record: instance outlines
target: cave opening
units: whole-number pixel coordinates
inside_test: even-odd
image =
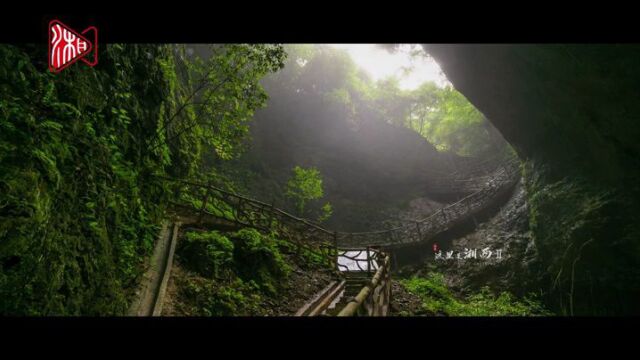
[[[154,302],[151,313],[161,312],[165,291],[169,313],[188,316],[293,314],[322,291],[335,297],[343,284],[351,294],[327,302],[353,310],[351,295],[396,293],[395,314],[448,315],[598,315],[639,314],[640,264],[638,259],[640,176],[637,116],[640,52],[637,46],[541,44],[222,44],[106,44],[97,67],[71,66],[61,74],[48,74],[39,44],[0,44],[1,103],[7,116],[0,124],[0,236],[2,314],[121,314],[132,301]],[[346,285],[337,267],[368,273]],[[377,311],[388,312],[389,296],[383,295]]]

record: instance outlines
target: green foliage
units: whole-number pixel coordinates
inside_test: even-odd
[[[640,245],[637,240],[640,233],[636,204],[629,188],[601,187],[589,182],[584,176],[575,176],[558,179],[550,174],[549,169],[534,161],[527,161],[524,167],[524,178],[528,196],[529,222],[540,256],[541,287],[548,291],[547,303],[556,311],[564,315],[609,315],[619,313],[632,313],[634,304],[619,302],[620,294],[629,289],[640,289],[637,260],[630,256],[620,256],[619,254],[640,254]]]
[[[233,263],[233,257],[234,245],[227,237],[216,231],[206,232],[195,232],[191,231],[186,234],[185,238],[180,244],[179,252],[184,260],[182,262],[190,268],[208,277],[220,277],[224,269]]]
[[[247,283],[236,277],[229,285],[214,281],[210,281],[204,278],[186,278],[183,284],[178,284],[183,291],[182,296],[186,297],[189,301],[187,312],[194,316],[248,316],[258,314],[258,306],[262,298],[256,291],[254,284]]]
[[[253,315],[258,314],[258,306],[264,298],[278,296],[282,283],[291,273],[291,264],[283,255],[282,250],[291,250],[290,243],[283,241],[272,235],[264,235],[254,229],[245,228],[235,232],[224,233],[217,231],[201,232],[189,231],[178,247],[177,254],[183,267],[192,271],[197,275],[182,279],[183,283],[178,284],[189,314],[207,316]],[[303,250],[303,257],[308,258],[310,266],[314,266],[316,261],[321,264],[327,264],[326,258]]]
[[[521,302],[517,300],[508,292],[502,292],[497,296],[492,293],[488,287],[483,287],[480,292],[472,295],[467,298],[467,304],[463,305],[460,314],[467,316],[533,316],[553,315],[545,309],[541,303],[526,296]]]
[[[304,248],[303,249],[300,254],[304,260],[304,266],[309,269],[318,268],[326,268],[330,261],[335,259],[329,255],[331,254],[324,253],[320,253]]]
[[[490,143],[491,139],[487,132],[490,125],[481,113],[459,92],[451,88],[437,89],[431,86],[424,86],[418,90],[418,99],[423,101],[416,104],[416,116],[409,119],[412,129],[417,130],[431,142],[441,149],[448,150],[463,155],[477,154]],[[433,103],[429,104],[431,99],[435,99]],[[420,129],[416,126],[420,121]]]
[[[319,170],[313,167],[306,169],[299,166],[293,167],[293,174],[287,183],[287,187],[285,195],[295,201],[299,216],[304,216],[305,210],[305,206],[307,202],[321,198],[324,195],[322,185],[322,179]]]
[[[297,263],[297,266],[303,269],[310,270],[323,268],[326,270],[332,268],[334,259],[328,248],[319,249],[315,249],[305,246],[298,247],[295,243],[287,240],[284,240],[275,232],[269,235],[277,244],[280,253],[285,254],[294,255],[296,260],[302,260]]]
[[[486,152],[503,150],[504,142],[497,131],[492,127],[488,121],[461,93],[450,87],[439,88],[434,83],[426,82],[416,90],[408,91],[399,89],[397,81],[390,79],[378,82],[376,92],[376,106],[387,122],[407,127],[417,132],[442,151],[448,151],[465,156],[478,156]]]
[[[254,281],[260,289],[265,291],[270,294],[276,294],[278,286],[278,280],[287,276],[291,270],[290,266],[286,263],[278,247],[278,241],[272,236],[262,234],[254,229],[246,228],[230,235],[233,239],[235,245],[234,252],[235,269],[237,274],[244,280]]]
[[[320,216],[318,218],[318,222],[322,222],[329,218],[332,215],[333,211],[331,204],[328,202],[323,205],[320,210],[321,212]]]
[[[182,56],[186,58],[179,65],[182,81],[186,83],[177,99],[178,107],[161,129],[166,132],[157,135],[165,136],[171,141],[179,141],[178,137],[187,132],[195,134],[189,140],[195,142],[192,146],[213,148],[216,156],[220,159],[230,159],[238,155],[244,138],[248,130],[248,123],[252,118],[255,110],[265,105],[268,96],[258,82],[268,72],[276,71],[282,67],[286,54],[281,46],[264,44],[227,44],[219,45],[188,46],[199,53],[192,56],[184,54],[184,48],[180,49]]]
[[[178,248],[178,254],[183,265],[189,269],[207,278],[228,279],[239,278],[243,281],[254,284],[257,289],[272,295],[277,293],[279,280],[287,277],[291,269],[280,251],[280,240],[271,235],[264,235],[254,229],[245,228],[233,233],[222,233],[217,231],[203,232],[192,231],[187,233],[185,239]]]
[[[205,61],[189,58],[183,46],[110,44],[101,49],[101,63],[95,67],[73,66],[55,75],[46,70],[46,48],[33,45],[22,46],[0,45],[0,266],[0,314],[81,315],[123,314],[127,310],[129,297],[141,272],[143,259],[150,254],[167,201],[180,194],[153,175],[168,175],[176,177],[206,177],[210,173],[202,171],[204,154],[229,158],[246,132],[246,123],[255,109],[263,105],[266,97],[258,82],[263,75],[280,67],[284,58],[282,47],[273,45],[220,45],[213,56]],[[204,87],[198,88],[198,74],[206,74]]]
[[[0,164],[0,249],[0,314],[60,315],[67,314],[122,314],[127,308],[127,289],[132,287],[140,271],[141,259],[150,252],[162,211],[163,186],[148,176],[164,172],[168,160],[157,154],[145,152],[143,140],[151,136],[163,108],[167,81],[158,62],[171,56],[165,47],[109,45],[103,49],[99,68],[71,67],[58,75],[51,74],[39,60],[47,56],[41,47],[0,45]]]
[[[269,86],[276,94],[284,89],[296,92],[290,97],[310,96],[321,99],[324,106],[318,110],[334,118],[349,119],[356,128],[370,121],[381,121],[409,128],[419,133],[440,150],[448,151],[467,156],[471,155],[478,156],[485,152],[502,151],[505,143],[499,134],[482,114],[460,93],[448,85],[442,88],[429,81],[414,90],[404,90],[399,87],[399,80],[393,76],[373,82],[368,75],[358,68],[345,51],[323,46],[286,46],[289,57],[283,70],[267,79],[275,86]],[[426,56],[423,52],[419,52],[416,56]]]
[[[551,315],[537,301],[527,298],[521,301],[514,299],[512,295],[507,292],[502,292],[497,296],[491,292],[488,287],[483,287],[479,292],[469,296],[464,300],[458,300],[446,285],[442,274],[432,272],[425,278],[417,277],[401,280],[401,284],[409,291],[419,296],[423,302],[424,309],[432,313],[454,316],[516,316]]]

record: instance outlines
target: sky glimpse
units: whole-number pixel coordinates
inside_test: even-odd
[[[390,52],[376,44],[331,44],[330,46],[347,51],[355,63],[369,73],[374,81],[380,80],[392,76],[396,76],[399,81],[400,88],[407,90],[411,90],[415,89],[425,82],[430,81],[435,82],[440,88],[450,84],[437,63],[430,56],[411,56],[411,50],[423,52],[419,45],[411,44],[403,44],[394,52]]]

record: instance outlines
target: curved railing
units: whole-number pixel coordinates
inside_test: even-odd
[[[376,246],[389,247],[403,246],[425,241],[470,218],[489,206],[502,194],[511,189],[519,179],[519,168],[516,161],[511,161],[503,165],[488,178],[483,188],[461,199],[438,210],[424,219],[413,221],[407,224],[386,230],[380,231],[353,233],[338,233],[337,242],[339,246],[350,247]]]
[[[493,203],[493,200],[510,189],[519,180],[519,170],[518,161],[514,159],[503,164],[486,179],[483,187],[459,200],[438,210],[426,218],[385,230],[365,232],[339,232],[326,229],[309,220],[298,217],[278,208],[273,205],[230,192],[211,185],[198,183],[191,181],[162,177],[163,179],[179,183],[190,188],[195,188],[199,190],[200,213],[225,219],[243,226],[267,230],[277,230],[290,236],[293,240],[303,242],[321,242],[333,244],[338,247],[360,247],[373,246],[390,247],[403,246],[427,240],[440,233],[473,216]]]

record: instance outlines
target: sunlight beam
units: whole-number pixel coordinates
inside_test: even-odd
[[[451,85],[434,59],[424,53],[420,45],[412,44],[401,44],[395,52],[390,52],[376,44],[330,44],[329,46],[336,48],[345,50],[356,64],[363,69],[376,81],[392,76],[398,77],[400,88],[406,90],[412,90],[417,88],[425,82],[431,81],[440,87],[450,86]],[[422,52],[423,55],[414,56],[410,55],[412,50]]]

